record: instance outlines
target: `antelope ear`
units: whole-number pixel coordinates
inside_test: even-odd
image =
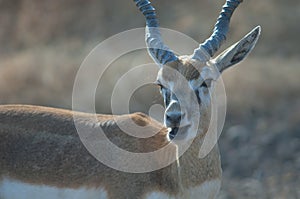
[[[242,39],[227,49],[215,58],[213,61],[217,66],[220,72],[221,72],[233,65],[234,65],[240,62],[247,57],[247,55],[251,52],[255,45],[260,35],[261,29],[260,25],[259,26],[255,28]]]

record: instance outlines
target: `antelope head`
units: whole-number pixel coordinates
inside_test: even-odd
[[[164,99],[165,107],[164,122],[165,126],[171,129],[169,135],[170,139],[189,140],[195,137],[195,132],[198,134],[205,134],[210,120],[211,97],[209,92],[212,84],[219,76],[224,70],[240,62],[248,55],[255,45],[259,37],[261,28],[259,26],[254,29],[243,38],[216,57],[213,58],[223,42],[225,41],[229,28],[230,19],[234,11],[243,0],[227,0],[221,12],[211,36],[196,49],[192,55],[186,56],[178,56],[163,43],[155,10],[148,0],[133,0],[146,19],[146,41],[148,48],[148,52],[160,68],[157,78],[157,83],[160,87],[161,93]],[[200,115],[200,120],[197,116],[195,115]]]

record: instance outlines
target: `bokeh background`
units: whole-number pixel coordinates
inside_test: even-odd
[[[222,156],[223,177],[223,185],[219,195],[220,199],[244,198],[281,199],[293,199],[300,198],[300,59],[300,25],[300,0],[270,0],[266,1],[252,0],[244,0],[234,14],[229,35],[223,49],[238,40],[257,25],[262,25],[262,36],[253,52],[244,62],[224,73],[224,77],[228,100],[228,109],[226,123],[219,142]],[[99,43],[110,36],[125,30],[144,26],[144,20],[131,0],[0,0],[0,104],[31,104],[67,108],[71,109],[73,82],[77,71],[85,56]],[[161,26],[179,31],[201,42],[209,36],[224,1],[216,0],[152,0],[159,13]],[[96,100],[98,113],[110,113],[110,95],[115,82],[135,63],[152,61],[145,51],[133,53],[115,62],[100,82]],[[130,110],[147,112],[152,104],[161,103],[161,98],[156,87],[151,84],[136,91],[130,103]]]

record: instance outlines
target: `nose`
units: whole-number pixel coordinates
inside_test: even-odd
[[[167,124],[168,122],[170,126],[178,126],[181,120],[184,116],[184,113],[180,112],[167,112],[166,114],[166,118]]]

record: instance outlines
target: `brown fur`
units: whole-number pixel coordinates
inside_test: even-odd
[[[198,61],[194,61],[185,56],[182,56],[176,61],[168,63],[167,65],[168,67],[166,67],[162,68],[165,70],[162,75],[163,75],[164,80],[168,81],[172,81],[177,80],[170,76],[171,73],[168,68],[169,66],[169,68],[173,69],[177,71],[188,81],[194,79],[198,79],[200,75],[199,71],[201,71],[201,69],[206,65]]]
[[[158,190],[175,195],[179,190],[177,171],[177,165],[174,163],[162,169],[148,173],[134,174],[117,171],[106,166],[95,159],[86,149],[81,142],[74,125],[72,115],[75,114],[82,119],[82,124],[89,126],[91,131],[95,130],[95,125],[91,125],[89,121],[90,114],[74,112],[67,110],[58,109],[34,106],[11,105],[9,106],[0,106],[0,178],[7,177],[34,184],[44,184],[59,187],[65,187],[76,188],[81,186],[92,187],[103,187],[107,191],[110,198],[119,199],[124,198],[124,194],[129,198],[140,198],[148,192]],[[117,116],[116,119],[125,122],[132,119],[137,124],[141,126],[150,125],[153,130],[161,129],[155,136],[145,139],[132,138],[124,133],[115,125],[113,125],[113,116],[109,115],[97,115],[97,117],[110,140],[129,151],[142,152],[153,151],[160,148],[168,143],[166,130],[162,125],[145,115],[140,113],[137,113],[129,115]],[[219,155],[217,147],[204,159],[198,159],[199,142],[201,142],[201,138],[193,140],[194,142],[187,152],[180,158],[182,179],[183,186],[187,188],[199,185],[208,179],[220,178],[221,174]]]

